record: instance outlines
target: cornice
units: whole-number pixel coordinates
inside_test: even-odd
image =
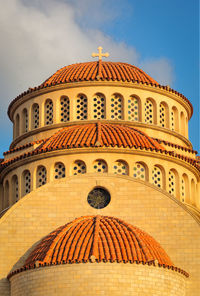
[[[200,178],[199,170],[189,163],[174,156],[156,151],[156,152],[149,150],[132,149],[128,148],[100,147],[102,148],[96,147],[91,147],[87,148],[81,148],[65,149],[55,150],[34,155],[30,156],[26,158],[23,158],[13,163],[12,163],[3,169],[0,176],[0,182],[2,182],[5,176],[6,175],[11,171],[17,168],[26,164],[29,164],[36,161],[57,156],[69,155],[74,154],[95,153],[93,154],[100,153],[116,153],[123,154],[140,155],[147,156],[151,158],[155,158],[163,160],[162,159],[170,162],[175,163],[189,170],[196,176],[198,181]]]
[[[139,83],[130,82],[108,81],[83,81],[81,82],[77,82],[57,84],[57,85],[47,87],[38,89],[37,88],[33,91],[13,100],[10,104],[8,108],[8,115],[11,121],[13,121],[13,114],[16,108],[20,106],[23,103],[27,101],[40,95],[41,95],[59,90],[74,88],[85,87],[103,86],[126,87],[136,89],[140,89],[149,91],[161,94],[173,99],[182,105],[186,110],[188,114],[188,118],[190,119],[192,115],[193,111],[193,109],[192,105],[187,98],[184,99],[179,95],[175,93],[170,92],[170,88],[166,87],[166,89],[164,89],[158,86],[151,85]]]
[[[156,125],[148,124],[140,122],[134,122],[121,120],[114,120],[102,119],[101,122],[107,123],[111,123],[132,126],[140,128],[140,127],[144,128],[148,128],[156,131],[160,131],[173,136],[181,140],[190,148],[192,148],[192,145],[190,141],[182,135],[178,133],[167,128],[161,127]],[[10,146],[10,149],[12,149],[21,141],[31,136],[50,130],[62,128],[67,126],[84,124],[89,123],[94,123],[98,121],[96,120],[83,120],[81,121],[71,121],[64,123],[59,123],[41,127],[30,131],[20,136],[13,141]]]

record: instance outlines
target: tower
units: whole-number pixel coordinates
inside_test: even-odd
[[[13,140],[0,165],[1,195],[1,209],[0,229],[1,249],[0,253],[1,271],[0,287],[3,295],[66,295],[115,295],[198,295],[199,287],[198,247],[200,243],[199,234],[200,211],[199,213],[200,169],[199,163],[188,137],[188,122],[192,115],[193,109],[188,99],[168,86],[162,86],[142,70],[130,64],[102,61],[102,48],[99,48],[98,61],[69,65],[60,69],[39,86],[28,90],[12,101],[8,109],[8,114],[13,124]]]

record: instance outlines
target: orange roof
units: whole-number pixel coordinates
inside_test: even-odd
[[[27,259],[22,269],[10,274],[9,277],[17,272],[41,266],[72,263],[101,262],[134,263],[153,264],[157,261],[158,265],[176,270],[186,275],[188,275],[183,271],[176,268],[164,250],[156,240],[140,229],[129,224],[120,219],[106,216],[86,216],[75,219],[74,221],[60,227],[45,237],[36,247],[31,253]]]
[[[8,110],[8,114],[10,117],[10,110],[13,104],[20,98],[28,94],[41,89],[65,83],[87,81],[117,81],[138,83],[155,86],[154,87],[163,89],[171,93],[173,93],[183,98],[190,106],[193,113],[193,109],[192,105],[186,97],[180,93],[167,86],[163,86],[161,85],[142,70],[135,66],[125,63],[118,62],[96,61],[92,62],[79,63],[66,66],[58,70],[45,81],[40,85],[38,87],[30,88],[15,98],[10,104]]]
[[[158,142],[147,135],[143,132],[139,130],[132,127],[120,124],[104,123],[99,121],[96,123],[91,123],[76,125],[68,126],[59,131],[45,141],[38,148],[38,150],[42,151],[49,151],[57,149],[70,148],[93,147],[104,147],[102,146],[111,147],[115,147],[115,146],[124,148],[129,147],[142,148],[156,150],[166,150]]]
[[[145,83],[151,83],[156,85],[160,85],[156,81],[143,71],[135,66],[130,64],[117,62],[97,61],[92,61],[94,62],[89,62],[73,64],[68,66],[66,66],[60,69],[44,82],[42,85],[45,86],[53,85],[61,83],[82,81],[97,80],[102,79],[100,80],[117,81],[130,81],[134,82],[135,81]]]

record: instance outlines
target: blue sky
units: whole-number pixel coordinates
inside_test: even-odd
[[[9,102],[20,93],[28,88],[39,84],[62,66],[76,62],[91,60],[91,52],[96,51],[97,46],[102,45],[105,51],[110,51],[110,60],[126,61],[140,67],[162,84],[169,85],[186,96],[194,106],[194,113],[189,126],[189,136],[195,150],[199,150],[200,144],[200,116],[199,93],[199,4],[197,0],[188,1],[178,0],[151,0],[123,0],[97,0],[35,0],[31,1],[25,0],[0,0],[1,4],[0,19],[1,26],[0,35],[1,40],[0,55],[0,130],[1,134],[0,157],[2,157],[2,152],[8,150],[12,137],[12,126],[6,114]]]

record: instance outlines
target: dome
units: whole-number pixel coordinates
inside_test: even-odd
[[[143,231],[117,218],[97,215],[99,216],[86,216],[78,218],[71,222],[65,225],[60,227],[48,235],[39,243],[26,260],[24,267],[28,267],[32,268],[35,264],[40,266],[67,263],[103,262],[120,262],[124,263],[128,262],[132,263],[134,262],[147,264],[156,260],[160,266],[161,265],[172,267],[174,266],[170,259],[159,243],[155,241],[152,237]]]
[[[159,85],[157,82],[142,70],[133,65],[125,63],[117,62],[96,61],[92,62],[79,63],[66,66],[60,69],[56,72],[41,85],[46,86],[54,85],[62,83],[76,82],[81,81],[92,81],[96,80],[119,81],[138,82],[150,84]]]
[[[132,147],[145,149],[160,150],[164,151],[165,150],[161,144],[144,133],[130,126],[116,124],[97,122],[98,123],[93,123],[68,126],[60,130],[55,134],[46,140],[45,140],[43,144],[38,147],[37,151],[48,151],[58,149],[72,148],[91,147],[104,147],[121,147],[125,148],[127,147],[132,148]]]

